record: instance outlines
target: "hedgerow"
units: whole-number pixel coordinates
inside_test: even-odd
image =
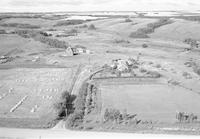
[[[153,33],[155,29],[167,24],[171,24],[172,22],[170,19],[166,18],[161,18],[158,22],[152,23],[147,24],[147,27],[138,29],[137,31],[133,32],[129,35],[129,37],[134,38],[149,38],[149,36],[147,34]]]
[[[78,125],[83,121],[83,119],[85,112],[86,99],[87,95],[88,87],[89,84],[85,81],[82,86],[77,96],[77,97],[74,102],[74,110],[73,114],[72,114],[67,118],[66,125],[69,128],[74,128]]]

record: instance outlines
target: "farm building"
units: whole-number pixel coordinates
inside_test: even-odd
[[[67,52],[65,53],[69,56],[73,56],[74,54],[74,52],[72,48],[70,47],[68,47],[65,52]]]
[[[91,51],[84,49],[86,48],[76,47],[68,47],[66,50],[66,52],[69,56],[78,55],[85,53],[89,54],[90,52]]]
[[[113,68],[118,70],[122,72],[123,71],[129,70],[128,69],[127,61],[125,60],[119,59],[115,59],[117,60],[113,60],[111,66]]]

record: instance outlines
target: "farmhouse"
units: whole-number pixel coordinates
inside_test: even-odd
[[[117,60],[113,60],[111,66],[113,69],[116,69],[122,72],[126,70],[128,70],[128,68],[127,61],[125,60],[119,59],[115,59]]]
[[[90,51],[80,47],[68,47],[66,50],[66,52],[69,56],[78,55],[85,53],[90,53],[87,51]]]

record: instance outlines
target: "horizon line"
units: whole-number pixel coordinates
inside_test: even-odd
[[[117,11],[113,10],[109,11],[109,10],[100,11],[96,10],[92,11],[53,11],[39,12],[22,11],[16,12],[9,11],[7,12],[1,12],[0,10],[0,13],[67,13],[65,12],[72,13],[77,13],[92,12],[183,12],[196,11],[200,11],[200,10],[133,10],[129,11],[128,9],[128,11],[122,10]]]

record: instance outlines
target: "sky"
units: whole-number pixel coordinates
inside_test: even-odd
[[[0,12],[49,12],[70,11],[151,11],[155,10],[159,11],[180,10],[188,11],[195,10],[200,10],[200,0],[0,0]]]

